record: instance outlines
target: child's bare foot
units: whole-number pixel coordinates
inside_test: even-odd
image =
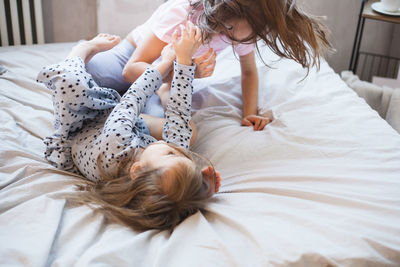
[[[89,41],[85,41],[76,45],[72,50],[69,55],[69,57],[78,56],[82,58],[85,62],[85,63],[89,62],[92,57],[96,54],[100,52],[106,51],[112,48],[117,45],[120,41],[120,37],[115,35],[101,33]]]

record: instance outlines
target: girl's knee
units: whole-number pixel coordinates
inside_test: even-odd
[[[124,82],[128,82],[130,76],[130,72],[129,63],[125,65],[122,70],[122,77],[124,81]]]
[[[122,75],[124,82],[128,83],[132,83],[144,72],[145,68],[140,66],[140,64],[135,63],[127,62],[125,66],[123,67],[122,71]]]

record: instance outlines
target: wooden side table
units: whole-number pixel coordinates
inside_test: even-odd
[[[372,9],[371,5],[380,0],[362,0],[358,21],[356,33],[354,41],[350,63],[349,70],[353,71],[354,74],[356,74],[358,62],[360,51],[359,52],[362,39],[364,28],[364,24],[366,19],[372,19],[392,23],[400,23],[400,16],[395,16],[383,15],[376,12]]]

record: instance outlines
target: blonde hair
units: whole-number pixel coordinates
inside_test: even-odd
[[[83,205],[88,205],[97,210],[101,210],[109,221],[119,223],[130,227],[136,231],[143,231],[151,229],[171,230],[186,218],[200,210],[203,210],[208,200],[212,195],[210,192],[211,185],[204,180],[201,169],[202,165],[196,163],[192,156],[203,158],[192,152],[188,152],[174,146],[174,148],[180,151],[194,163],[193,165],[183,163],[179,163],[172,169],[154,168],[147,166],[142,167],[135,172],[135,178],[133,179],[128,175],[123,175],[116,178],[109,177],[103,173],[101,181],[95,183],[88,181],[81,182],[78,187],[82,192],[77,196],[73,196],[68,199],[74,204]],[[172,185],[165,191],[162,181],[167,176],[173,175]],[[100,166],[100,158],[97,159],[98,166]],[[121,168],[127,162],[121,162]],[[215,183],[215,174],[213,181]]]
[[[268,47],[270,47],[273,52],[282,57],[294,60],[307,69],[315,65],[319,68],[320,64],[320,56],[327,51],[334,51],[327,37],[328,30],[318,17],[307,14],[299,9],[294,0],[191,0],[191,10],[188,15],[202,31],[205,41],[209,41],[214,33],[222,33],[232,40],[241,43],[255,43],[257,51],[262,59],[256,40],[263,40]],[[229,32],[225,23],[235,19],[245,19],[252,28],[253,34],[244,40],[237,40]]]

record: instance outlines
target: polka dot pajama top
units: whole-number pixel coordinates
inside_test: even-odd
[[[57,168],[82,174],[87,178],[93,181],[101,179],[99,168],[109,176],[114,177],[119,174],[119,163],[133,158],[139,147],[145,147],[157,140],[150,135],[147,126],[140,115],[144,109],[146,102],[162,84],[162,76],[156,69],[149,67],[131,86],[122,98],[114,89],[99,87],[93,80],[90,74],[86,72],[85,65],[82,59],[78,57],[73,57],[65,60],[61,63],[43,68],[38,76],[38,81],[45,84],[52,92],[54,111],[54,122],[55,132],[51,136],[44,139],[46,147],[45,158]],[[164,140],[186,149],[189,147],[192,130],[189,123],[191,118],[192,82],[194,75],[195,65],[189,66],[178,64],[174,62],[174,76],[171,87],[170,98],[167,103],[165,115],[165,122],[162,135]]]

